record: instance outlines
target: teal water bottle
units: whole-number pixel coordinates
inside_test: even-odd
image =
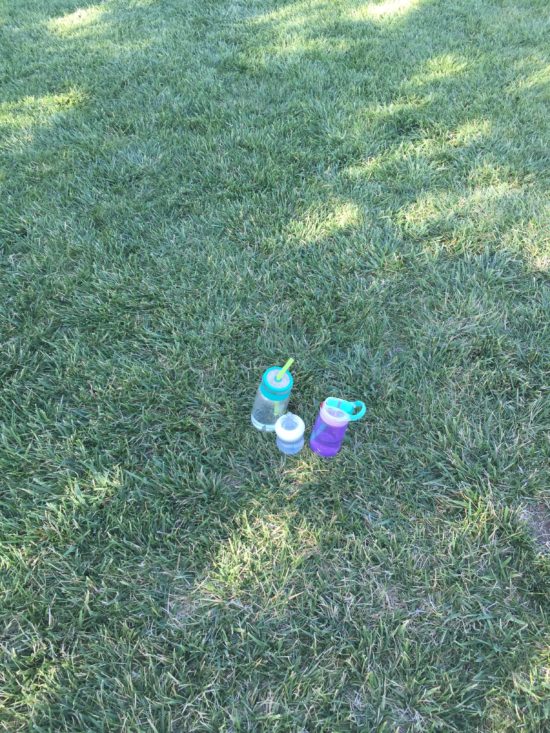
[[[277,420],[286,413],[293,384],[293,377],[288,370],[294,360],[290,358],[283,367],[275,366],[269,367],[264,373],[258,389],[252,410],[251,419],[253,426],[259,430],[270,432],[274,431]]]

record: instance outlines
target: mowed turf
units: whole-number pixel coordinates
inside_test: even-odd
[[[1,432],[0,439],[0,730],[307,733],[548,731],[549,727],[550,394],[549,11],[547,0],[235,0],[4,0],[0,5]],[[367,419],[351,427],[342,453],[330,463],[306,450],[291,460],[248,424],[252,400],[264,367],[295,357],[292,408],[311,426],[321,400],[331,394],[368,403]]]

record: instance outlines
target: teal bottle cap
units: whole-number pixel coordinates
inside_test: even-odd
[[[281,401],[289,397],[291,391],[293,386],[293,378],[290,372],[286,371],[280,380],[276,379],[278,373],[281,371],[282,367],[278,366],[271,366],[263,374],[260,386],[260,391],[262,395],[268,399],[275,401]]]
[[[349,421],[355,421],[360,419],[366,414],[366,407],[365,403],[359,400],[355,401],[350,401],[339,399],[340,398],[329,397],[325,402],[327,407],[341,410],[349,416]]]

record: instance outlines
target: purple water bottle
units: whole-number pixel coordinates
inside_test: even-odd
[[[330,397],[322,404],[310,437],[310,446],[313,451],[324,457],[332,457],[339,453],[349,422],[358,420],[363,417],[366,412],[366,405],[361,401],[352,402],[336,398]]]

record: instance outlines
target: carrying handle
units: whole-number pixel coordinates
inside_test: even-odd
[[[367,409],[365,403],[359,400],[355,401],[349,401],[331,397],[326,400],[327,406],[339,409],[347,413],[350,421],[356,421],[362,418],[365,414]],[[357,412],[354,410],[358,409]]]
[[[350,417],[350,421],[356,421],[362,418],[366,413],[366,404],[362,401],[358,400],[353,402],[354,408],[359,408],[358,412],[354,412]]]

